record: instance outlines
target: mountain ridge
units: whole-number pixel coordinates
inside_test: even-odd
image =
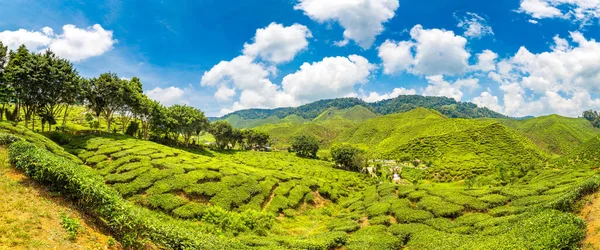
[[[421,107],[435,110],[450,118],[509,118],[504,115],[484,107],[479,107],[473,103],[467,102],[459,102],[451,98],[414,95],[402,95],[394,98],[371,103],[362,100],[357,98],[348,98],[326,99],[306,104],[296,107],[286,107],[271,109],[249,109],[236,111],[220,117],[211,117],[211,120],[231,120],[231,118],[239,120],[252,120],[267,119],[276,120],[274,118],[283,119],[291,115],[295,115],[308,120],[313,120],[330,108],[334,108],[342,110],[352,108],[356,106],[361,106],[378,115],[384,115],[409,111],[417,107]]]

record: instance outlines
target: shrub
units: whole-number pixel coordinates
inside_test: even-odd
[[[399,223],[407,223],[420,222],[434,217],[430,212],[423,210],[418,210],[407,207],[398,207],[392,209],[392,213]]]
[[[319,144],[316,138],[315,138],[311,136],[303,135],[298,135],[300,136],[295,136],[292,140],[292,147],[296,154],[297,155],[301,157],[306,157],[315,158],[317,157],[317,153],[319,149]]]
[[[126,201],[117,193],[105,185],[102,179],[97,177],[93,171],[87,167],[72,162],[65,158],[53,154],[43,149],[39,149],[27,142],[17,142],[12,144],[9,150],[9,160],[17,168],[23,171],[30,177],[40,183],[48,185],[64,194],[66,198],[77,202],[79,206],[92,216],[104,221],[114,235],[119,238],[124,247],[133,246],[140,246],[148,239],[162,247],[174,249],[221,249],[244,248],[243,244],[231,239],[226,239],[211,235],[199,233],[202,229],[194,223],[173,219],[151,211],[136,206]]]
[[[48,138],[60,145],[65,145],[69,143],[70,141],[68,137],[63,133],[55,131],[48,133]]]
[[[347,218],[341,218],[339,219],[334,219],[330,221],[327,225],[327,229],[331,231],[335,231],[352,232],[357,230],[360,228],[360,224],[354,220]]]
[[[389,203],[385,202],[376,202],[367,208],[367,213],[369,216],[371,218],[383,215],[387,215],[391,205]]]
[[[155,208],[159,208],[164,210],[167,211],[171,211],[176,208],[182,206],[188,202],[188,200],[182,197],[176,195],[170,194],[159,194],[157,195],[152,195],[147,198],[148,203],[151,207]]]
[[[190,202],[173,210],[172,213],[176,216],[180,218],[189,219],[197,219],[201,218],[204,212],[204,211],[208,206],[204,204],[200,203],[192,202]]]
[[[331,152],[332,158],[338,166],[340,166],[348,170],[359,171],[363,168],[365,164],[364,151],[349,145],[345,144],[343,145],[338,145],[331,148]]]
[[[81,228],[79,221],[77,219],[69,217],[67,214],[62,213],[61,216],[61,224],[63,228],[67,231],[69,240],[75,240],[79,231]]]
[[[508,197],[498,194],[488,194],[490,195],[486,195],[479,198],[478,199],[485,202],[490,203],[490,204],[495,206],[504,204],[509,200]]]
[[[402,245],[402,241],[398,238],[388,232],[386,227],[382,225],[372,226],[363,228],[359,230],[352,234],[348,240],[346,247],[351,250],[356,249],[371,249],[375,250],[386,249],[399,249]]]
[[[455,217],[459,215],[464,208],[462,206],[451,203],[444,201],[439,197],[433,196],[428,196],[423,198],[418,202],[417,207],[430,211],[437,216],[448,217]]]
[[[5,133],[0,133],[0,145],[8,146],[9,145],[20,140],[20,138],[14,135]]]
[[[135,136],[137,133],[139,129],[139,123],[135,121],[131,121],[133,122],[130,122],[126,129],[125,134],[129,136]]]
[[[383,225],[388,226],[391,224],[391,220],[389,216],[387,215],[382,215],[380,216],[379,216],[369,219],[369,224],[372,225]]]

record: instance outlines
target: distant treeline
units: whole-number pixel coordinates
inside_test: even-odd
[[[445,97],[437,97],[413,95],[403,95],[395,98],[372,103],[366,102],[357,98],[342,98],[318,101],[297,107],[269,109],[252,109],[237,111],[220,118],[226,119],[234,114],[244,119],[264,119],[271,116],[275,116],[281,119],[291,115],[296,115],[306,119],[313,119],[323,112],[327,109],[333,107],[339,109],[345,109],[360,105],[370,110],[375,113],[383,115],[409,111],[415,108],[420,107],[436,110],[448,117],[455,118],[506,118],[506,116],[484,107],[482,108],[472,103],[466,102],[459,102],[454,99]]]
[[[263,133],[249,130],[243,131],[232,128],[230,124],[223,122],[211,124],[202,111],[196,108],[185,105],[175,105],[168,107],[148,98],[143,92],[143,87],[139,78],[135,77],[128,79],[120,77],[114,73],[104,73],[97,77],[91,78],[81,77],[68,60],[60,58],[50,50],[41,53],[31,52],[23,44],[15,51],[10,51],[0,41],[0,120],[7,120],[17,123],[24,121],[25,126],[35,130],[36,117],[42,124],[42,133],[47,125],[50,132],[53,125],[58,124],[57,117],[63,113],[62,125],[66,125],[69,108],[75,105],[85,106],[88,110],[86,117],[90,128],[95,129],[99,127],[100,116],[107,122],[107,132],[127,134],[172,145],[182,143],[186,146],[197,144],[191,137],[207,132],[215,136],[218,149],[233,148],[237,144],[243,147],[263,147],[269,142],[269,136]],[[118,128],[111,127],[115,119],[120,119],[122,127]]]

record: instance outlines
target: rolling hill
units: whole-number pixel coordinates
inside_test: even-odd
[[[445,97],[430,97],[414,95],[407,95],[372,103],[368,103],[356,98],[342,98],[327,100],[322,100],[296,107],[271,109],[254,109],[242,110],[231,113],[220,118],[211,118],[211,120],[228,120],[234,127],[241,128],[250,128],[266,124],[278,123],[282,119],[294,115],[306,120],[311,121],[330,109],[343,110],[352,108],[356,106],[360,106],[378,115],[384,115],[408,111],[420,107],[436,110],[447,117],[456,118],[505,118],[506,116],[490,110],[486,108],[479,108],[476,104],[465,102],[458,102],[453,99]]]
[[[530,139],[544,150],[550,153],[560,155],[566,155],[570,153],[580,145],[591,138],[600,135],[600,129],[594,128],[591,123],[583,118],[570,118],[557,115],[549,115],[540,117],[521,120],[507,119],[499,119],[501,123],[522,133]]]
[[[542,164],[548,156],[541,151],[526,137],[494,120],[464,119],[448,118],[436,111],[420,108],[408,112],[384,116],[369,120],[345,131],[337,138],[336,142],[365,146],[377,157],[389,159],[418,159],[432,163],[428,172],[436,174],[432,178],[443,181],[459,178],[465,178],[478,172],[492,172],[495,166],[502,164],[517,168],[521,166],[536,165]]]

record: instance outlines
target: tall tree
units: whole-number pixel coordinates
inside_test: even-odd
[[[233,128],[229,122],[225,121],[217,121],[213,123],[212,123],[210,127],[209,132],[210,133],[215,137],[216,143],[218,148],[222,150],[229,146],[228,145],[229,141],[233,134]]]
[[[8,104],[12,98],[13,92],[11,87],[8,82],[4,80],[4,69],[8,62],[8,47],[3,45],[3,44],[0,40],[0,102],[2,106],[0,110],[0,120],[2,120],[5,112],[6,104]]]
[[[142,95],[143,95],[142,84],[139,78],[133,77],[131,80],[127,81],[122,94],[123,100],[123,104],[119,111],[119,116],[121,120],[122,126],[121,130],[125,133],[125,129],[130,121],[135,118],[140,107]]]
[[[317,139],[311,136],[303,135],[298,135],[300,136],[295,136],[292,141],[292,147],[295,151],[297,156],[305,157],[316,158],[318,150],[319,150],[319,145]]]
[[[36,73],[40,92],[37,111],[42,119],[42,129],[44,123],[48,123],[51,131],[51,126],[56,123],[56,118],[60,112],[65,111],[65,118],[68,106],[74,103],[80,88],[80,79],[72,64],[67,60],[58,58],[52,51],[48,50],[42,55],[38,56],[40,64]]]
[[[174,105],[168,108],[168,113],[173,123],[173,128],[177,134],[177,135],[181,134],[182,135],[187,146],[189,146],[189,142],[192,136],[197,133],[198,130],[205,127],[209,123],[203,112],[193,107],[185,105]]]
[[[3,72],[4,78],[8,85],[9,85],[14,89],[15,105],[15,112],[17,115],[14,120],[19,120],[18,114],[20,114],[20,109],[23,108],[25,115],[25,125],[26,127],[35,107],[39,92],[35,84],[32,67],[36,65],[35,60],[31,54],[24,45],[21,45],[16,52],[10,52],[9,61]]]
[[[115,112],[124,106],[124,93],[126,92],[125,88],[127,87],[127,81],[119,78],[116,73],[103,73],[97,78],[90,79],[89,88],[87,92],[87,99],[89,108],[95,112],[96,116],[103,116],[107,123],[107,131],[110,132],[112,119]]]

